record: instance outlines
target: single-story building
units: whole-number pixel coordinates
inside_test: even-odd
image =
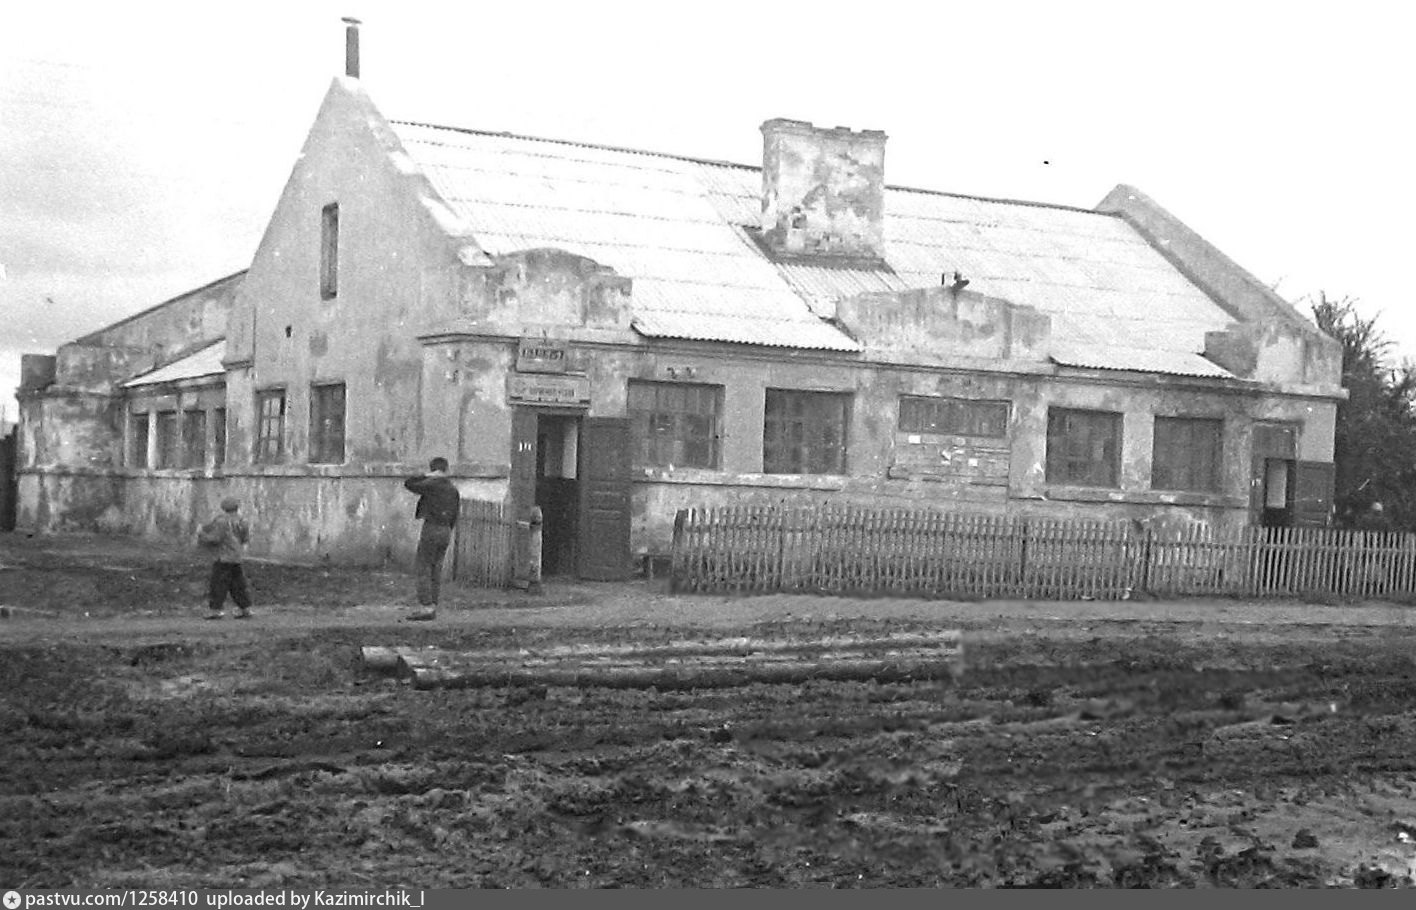
[[[256,523],[255,552],[355,563],[407,560],[414,542],[411,501],[399,480],[444,455],[466,497],[545,511],[545,571],[622,578],[641,558],[667,552],[675,511],[688,505],[844,502],[1209,524],[1325,524],[1329,517],[1341,350],[1289,304],[1138,190],[1119,185],[1092,210],[887,185],[884,134],[776,118],[762,124],[763,162],[751,166],[387,118],[353,76],[333,80],[250,268],[23,363],[18,520],[21,528],[106,530],[181,537],[227,492],[243,497]]]

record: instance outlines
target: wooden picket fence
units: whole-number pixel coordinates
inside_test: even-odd
[[[1379,598],[1416,593],[1416,535],[1368,533],[1315,528],[1244,528],[1223,535],[1206,526],[1148,528],[1131,521],[1087,521],[910,510],[876,510],[844,506],[801,508],[747,506],[682,509],[675,520],[672,554],[673,589],[688,592],[795,592],[1058,599],[1121,599],[1140,591],[1163,595],[1304,596],[1325,595]]]
[[[463,500],[456,528],[448,577],[470,586],[496,588],[510,586],[514,570],[514,535],[517,524],[506,515],[506,507],[501,503],[472,500]]]

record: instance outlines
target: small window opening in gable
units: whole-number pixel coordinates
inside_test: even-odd
[[[322,208],[320,289],[322,299],[331,299],[337,296],[338,288],[339,207],[338,203],[330,203]]]

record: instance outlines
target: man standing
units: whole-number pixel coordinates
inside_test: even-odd
[[[416,553],[415,567],[416,577],[416,588],[419,610],[409,615],[408,619],[416,621],[434,620],[439,596],[442,564],[460,509],[460,497],[455,486],[447,476],[448,462],[442,456],[431,459],[428,473],[410,477],[405,482],[405,488],[419,496],[414,517],[423,521]]]
[[[239,502],[232,496],[221,501],[221,513],[201,528],[198,537],[201,544],[213,551],[214,558],[208,586],[208,619],[221,619],[228,593],[237,606],[237,619],[250,618],[251,599],[242,564],[243,551],[249,540],[249,526],[245,519],[238,516]]]

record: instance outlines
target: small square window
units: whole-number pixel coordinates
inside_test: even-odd
[[[1056,408],[1050,408],[1048,415],[1046,466],[1047,483],[1110,488],[1119,487],[1119,476],[1122,418],[1120,413]]]
[[[715,469],[719,466],[719,424],[722,395],[722,386],[653,382],[630,381],[628,391],[628,411],[637,445],[637,462],[639,466],[670,467],[689,467]]]
[[[1156,417],[1153,440],[1152,489],[1204,492],[1217,492],[1220,488],[1223,420],[1206,418]]]
[[[768,389],[765,394],[763,463],[765,474],[843,474],[846,470],[847,429],[851,396],[845,393]]]

